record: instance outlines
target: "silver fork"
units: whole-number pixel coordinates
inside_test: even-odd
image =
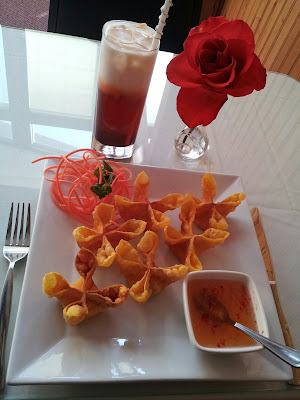
[[[0,312],[0,390],[3,389],[5,382],[5,349],[8,326],[10,317],[13,288],[13,271],[15,263],[28,255],[30,240],[30,204],[28,204],[26,227],[24,236],[24,209],[25,207],[23,202],[20,224],[20,228],[18,230],[19,222],[19,210],[20,206],[18,202],[13,235],[11,235],[13,222],[13,211],[14,205],[12,202],[10,213],[7,230],[5,244],[3,248],[3,256],[9,261],[9,265],[1,295]]]

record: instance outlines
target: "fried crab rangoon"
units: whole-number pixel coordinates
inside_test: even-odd
[[[129,242],[122,240],[120,242],[116,248],[116,259],[120,267],[120,271],[125,277],[130,288],[129,292],[135,301],[142,303],[146,302],[150,296],[159,292],[169,285],[179,280],[188,272],[188,268],[184,265],[175,265],[170,267],[164,268],[157,267],[154,262],[155,252],[158,245],[158,238],[157,234],[151,231],[147,231],[137,245],[139,251],[146,260],[145,262],[142,261],[138,253]]]
[[[54,272],[47,273],[43,279],[43,290],[49,298],[56,297],[63,308],[63,316],[66,322],[70,325],[76,325],[84,320],[104,311],[108,308],[118,306],[124,303],[128,296],[129,289],[121,284],[109,286],[102,289],[98,289],[93,280],[93,275],[98,265],[96,258],[92,252],[83,247],[78,253],[75,260],[75,266],[78,272],[82,276],[74,283],[69,285],[63,276],[58,273]]]
[[[179,217],[181,221],[181,230],[180,232],[170,225],[164,229],[164,241],[181,262],[187,266],[190,271],[195,271],[202,270],[202,265],[198,257],[202,253],[208,249],[223,243],[230,233],[218,229],[212,228],[207,229],[204,233],[197,235],[193,233],[193,223],[195,219],[197,205],[191,195],[187,195],[180,211]]]
[[[115,195],[115,202],[121,216],[124,220],[128,220],[132,218],[136,218],[140,220],[144,220],[147,224],[146,229],[156,232],[165,228],[170,222],[170,218],[163,213],[168,210],[173,210],[181,206],[185,196],[176,193],[172,194],[169,194],[158,201],[152,202],[149,201],[148,193],[150,184],[148,176],[145,172],[141,172],[137,177],[134,184],[134,192],[133,201],[121,196]]]
[[[233,212],[245,197],[245,193],[237,193],[232,195],[220,202],[214,204],[213,200],[216,195],[216,184],[215,180],[211,174],[207,173],[203,176],[202,183],[202,196],[201,201],[192,196],[197,205],[196,209],[195,218],[195,222],[201,229],[205,230],[209,228],[214,228],[224,230],[228,229],[228,224],[225,218],[229,213]]]
[[[113,263],[116,254],[114,249],[121,239],[130,240],[143,233],[146,227],[146,222],[141,220],[134,219],[130,219],[115,229],[108,231],[107,229],[115,219],[115,210],[113,205],[102,203],[95,208],[93,213],[94,223],[94,228],[92,229],[82,226],[77,228],[73,231],[73,235],[77,242],[78,246],[86,248],[93,252],[97,259],[98,265],[102,267],[108,267]]]

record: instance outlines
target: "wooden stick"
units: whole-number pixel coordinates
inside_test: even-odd
[[[277,289],[275,275],[272,262],[271,257],[266,238],[264,232],[258,208],[252,208],[251,213],[252,218],[256,233],[259,244],[263,258],[269,281],[275,302],[279,319],[283,333],[286,345],[293,348],[293,343],[290,331],[286,320],[281,306]],[[293,379],[289,382],[290,384],[300,386],[300,370],[292,367],[293,375]]]

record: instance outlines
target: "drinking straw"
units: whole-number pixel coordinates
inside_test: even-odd
[[[159,39],[160,41],[162,34],[163,36],[163,29],[166,24],[166,20],[168,17],[168,13],[171,6],[173,5],[172,0],[165,0],[165,1],[164,5],[160,8],[161,12],[161,13],[159,17],[159,22],[157,26],[155,27],[155,31],[156,31],[153,37],[152,45],[151,46],[151,50],[153,50],[157,48],[159,44]]]

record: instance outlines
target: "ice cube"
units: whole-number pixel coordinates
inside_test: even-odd
[[[122,49],[139,49],[148,50],[151,48],[152,40],[151,32],[149,28],[146,24],[133,24],[129,25],[122,24],[118,25],[114,25],[109,27],[106,32],[106,36],[109,41]]]
[[[116,70],[120,73],[123,73],[127,67],[128,59],[127,55],[124,53],[116,53],[113,58],[112,61],[113,66],[115,70]]]
[[[134,40],[136,44],[140,47],[145,50],[149,50],[151,46],[152,42],[152,37],[147,34],[147,33],[139,28],[136,28],[133,32]]]

